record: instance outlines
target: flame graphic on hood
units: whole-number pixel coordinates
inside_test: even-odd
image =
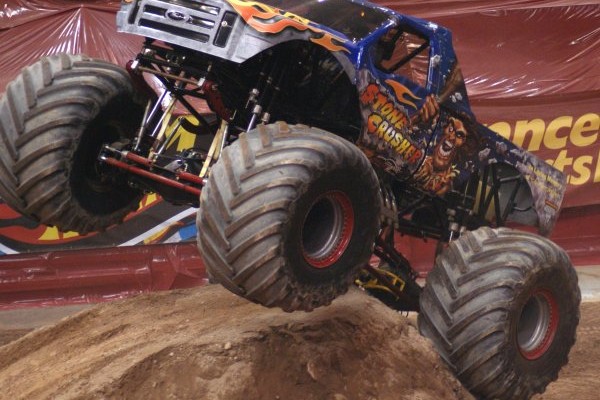
[[[312,32],[316,36],[309,38],[312,42],[322,46],[331,51],[340,51],[349,52],[349,50],[334,42],[344,43],[346,40],[330,33],[310,25],[310,21],[295,14],[278,9],[255,1],[239,0],[227,0],[228,2],[249,26],[262,33],[278,34],[288,27],[301,32],[306,31]]]

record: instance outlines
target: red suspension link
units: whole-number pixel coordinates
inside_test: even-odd
[[[182,183],[174,179],[171,179],[143,169],[123,162],[111,157],[106,156],[101,159],[108,164],[127,171],[134,174],[142,176],[168,186],[176,188],[192,194],[199,197],[201,192],[200,189]],[[175,172],[176,177],[198,184],[204,185],[204,182],[202,178],[186,172]],[[127,159],[149,167],[153,164],[149,160],[128,152],[123,154]]]
[[[145,166],[149,168],[153,167],[153,163],[148,159],[140,156],[134,153],[128,152],[127,151],[121,153],[123,157],[129,160],[134,162]],[[193,174],[183,171],[177,171],[179,172],[174,172],[179,180],[180,179],[203,186],[204,186],[205,182],[202,178]]]

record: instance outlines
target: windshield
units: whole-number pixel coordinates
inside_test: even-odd
[[[363,38],[387,21],[388,17],[385,13],[375,8],[371,8],[346,0],[258,0],[263,3],[297,15],[319,24],[326,26],[343,34],[352,40],[358,40]]]

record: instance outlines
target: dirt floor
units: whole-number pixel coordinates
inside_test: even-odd
[[[309,313],[285,313],[251,304],[230,294],[220,287],[212,285],[198,289],[152,294],[96,306],[29,333],[17,340],[27,329],[0,330],[0,343],[8,343],[0,348],[0,398],[15,399],[270,399],[292,400],[413,399],[417,400],[472,399],[448,371],[427,341],[418,335],[413,318],[406,318],[356,289],[335,301],[332,306]],[[535,399],[598,399],[600,384],[596,370],[600,360],[600,303],[583,303],[582,323],[570,363],[545,393]]]

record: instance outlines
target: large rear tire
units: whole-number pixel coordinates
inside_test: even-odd
[[[353,145],[334,135],[318,129],[277,123],[256,129],[240,136],[239,140],[224,150],[222,157],[212,169],[208,183],[202,192],[197,222],[199,248],[210,276],[233,292],[257,303],[290,311],[299,310],[309,311],[317,307],[329,304],[334,298],[346,291],[358,269],[368,261],[379,226],[380,200],[378,179],[366,157]]]
[[[432,340],[440,355],[454,370],[459,380],[475,395],[483,399],[528,399],[534,394],[543,392],[548,384],[557,379],[559,370],[567,363],[569,352],[575,341],[575,334],[579,319],[580,293],[575,272],[566,253],[550,241],[537,235],[504,228],[495,230],[485,227],[463,235],[438,256],[434,268],[427,278],[427,283],[421,298],[421,311],[418,320],[421,333]]]
[[[6,92],[0,101],[0,197],[15,210],[43,224],[56,226],[63,231],[76,231],[83,234],[104,229],[123,220],[128,213],[137,208],[142,192],[128,186],[126,178],[117,171],[106,172],[97,160],[101,145],[132,137],[139,126],[143,111],[143,100],[136,96],[127,71],[113,64],[79,55],[60,54],[44,58],[23,70],[19,76],[7,86]]]

